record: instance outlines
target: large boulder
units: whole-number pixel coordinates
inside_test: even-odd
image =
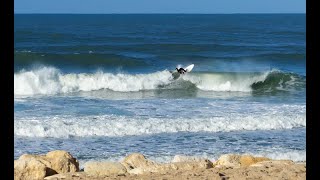
[[[134,153],[125,157],[121,164],[125,166],[127,170],[138,168],[148,167],[153,166],[158,164],[152,161],[148,160],[147,160],[145,156],[139,153]]]
[[[20,156],[18,160],[25,160],[27,161],[33,159],[38,161],[46,165],[46,167],[51,167],[51,163],[46,159],[44,155],[34,155],[28,154],[24,154]]]
[[[79,163],[69,152],[61,150],[55,150],[57,151],[52,151],[47,153],[46,155],[46,159],[50,162],[51,166],[51,168],[57,172],[58,173],[74,172],[78,172],[79,170]]]
[[[141,154],[135,153],[131,154],[124,159],[121,163],[127,168],[128,173],[133,174],[155,173],[165,173],[169,171],[173,171],[178,170],[187,171],[195,169],[203,169],[212,168],[214,164],[210,161],[206,159],[195,158],[191,158],[179,157],[175,158],[175,162],[171,163],[166,163],[162,164],[156,163],[145,158],[145,156]]]
[[[118,175],[122,175],[126,173],[127,171],[125,167],[120,163],[116,162],[88,162],[85,164],[84,171],[86,173],[95,176],[101,176]]]
[[[30,162],[31,164],[33,168],[31,169],[43,169],[43,165],[45,168],[45,176],[50,176],[58,173],[75,172],[79,171],[79,165],[78,161],[74,158],[72,156],[69,152],[60,150],[55,150],[57,151],[52,151],[48,153],[45,155],[35,155],[25,154],[19,157],[19,159],[15,161],[15,165],[14,167],[15,173],[15,177],[20,177],[16,179],[27,179],[29,178],[24,178],[27,171],[28,172],[32,172],[28,169],[30,169]],[[21,168],[25,168],[25,170],[21,170]],[[33,167],[33,166],[40,166],[38,167]],[[32,176],[32,173],[29,175]],[[34,172],[35,174],[38,172]],[[44,178],[39,178],[42,179]]]
[[[165,174],[171,171],[190,171],[198,169],[206,169],[211,168],[213,167],[212,162],[208,161],[202,161],[200,162],[180,162],[172,163],[158,164],[150,166],[140,167],[132,169],[128,171],[131,174],[137,174],[152,173],[156,173]]]
[[[47,168],[45,164],[40,161],[36,159],[30,159],[28,160],[22,159],[20,160],[15,160],[14,163],[14,179],[17,180],[27,180],[31,179],[36,180],[43,180],[45,176],[46,178],[47,172]]]
[[[175,170],[182,170],[187,171],[197,169],[208,169],[213,167],[213,163],[210,161],[206,159],[205,160],[190,162],[181,162],[169,163],[163,164],[157,167],[157,171],[163,171],[168,170],[166,171]]]
[[[254,157],[250,155],[244,155],[228,154],[224,154],[226,155],[222,155],[214,164],[214,166],[223,166],[237,168],[243,167],[247,167],[258,162],[270,160],[269,158],[263,157]]]
[[[199,157],[193,156],[189,156],[179,155],[175,155],[172,161],[170,161],[174,163],[177,162],[198,162],[206,160],[207,159]]]

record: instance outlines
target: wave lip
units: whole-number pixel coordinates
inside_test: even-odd
[[[294,114],[290,115],[258,115],[240,116],[228,115],[221,117],[199,118],[188,119],[184,118],[171,119],[157,118],[139,118],[120,116],[111,116],[107,115],[101,116],[88,116],[79,118],[71,117],[52,117],[40,118],[18,119],[14,121],[14,132],[15,136],[35,137],[50,137],[61,138],[95,136],[123,136],[140,135],[164,133],[189,132],[224,132],[250,130],[262,130],[285,129],[289,129],[306,126],[306,118],[304,113],[298,115]]]

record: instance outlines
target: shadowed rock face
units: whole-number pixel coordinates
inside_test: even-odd
[[[14,161],[14,179],[42,179],[47,176],[53,175],[59,173],[75,172],[79,171],[79,163],[69,152],[60,150],[50,152],[45,155],[32,155],[26,154],[22,155],[19,159]]]

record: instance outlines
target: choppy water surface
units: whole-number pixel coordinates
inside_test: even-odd
[[[131,152],[140,152],[152,159],[168,162],[176,154],[194,155],[207,157],[213,160],[226,153],[246,153],[278,159],[290,159],[302,162],[306,157],[305,129],[306,125],[306,116],[305,29],[305,15],[301,14],[263,15],[240,15],[15,15],[14,90],[14,154],[16,158],[25,153],[45,153],[50,150],[61,149],[69,151],[82,162],[90,160],[118,160]],[[193,71],[177,78],[170,73],[178,66],[184,67],[190,64],[195,64]]]

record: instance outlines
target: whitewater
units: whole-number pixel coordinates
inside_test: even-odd
[[[89,73],[69,73],[52,66],[43,66],[27,70],[23,69],[14,74],[14,89],[15,103],[14,132],[17,142],[44,143],[41,139],[49,139],[44,142],[49,146],[55,146],[56,140],[65,142],[68,148],[75,139],[81,147],[93,140],[92,147],[98,150],[101,142],[117,141],[130,141],[129,145],[139,143],[144,138],[170,146],[177,143],[175,139],[161,141],[162,138],[167,139],[167,135],[175,137],[188,144],[195,143],[188,148],[188,153],[213,159],[217,158],[221,153],[212,150],[224,143],[231,143],[229,147],[225,147],[225,152],[233,153],[234,147],[240,147],[238,152],[265,156],[276,159],[287,158],[298,161],[305,161],[304,143],[299,143],[292,149],[292,143],[303,140],[304,136],[297,136],[286,141],[280,139],[293,135],[304,130],[306,126],[306,107],[304,102],[293,98],[286,99],[286,96],[299,96],[305,85],[305,77],[297,74],[284,72],[276,69],[262,72],[193,72],[182,75],[177,79],[173,77],[171,72],[167,69],[150,73],[107,72],[100,70]],[[175,145],[170,155],[154,149],[158,146],[156,142],[148,147],[151,151],[139,149],[135,150],[149,154],[153,159],[164,162],[168,161],[177,153],[187,153],[179,151],[180,145]],[[203,154],[199,154],[196,148],[199,138],[202,139],[203,146],[212,146]],[[112,156],[109,160],[116,160],[124,155],[120,153]],[[97,157],[93,156],[79,159],[84,162]],[[230,135],[241,137],[226,141]],[[277,133],[277,137],[269,139],[272,133]],[[275,98],[265,98],[275,93]],[[92,151],[84,151],[83,157]],[[208,137],[217,137],[212,140],[206,140]],[[22,151],[17,151],[15,156],[20,155]],[[267,136],[260,136],[261,133],[267,133]],[[98,153],[107,149],[99,149]],[[42,153],[46,149],[40,148]]]

